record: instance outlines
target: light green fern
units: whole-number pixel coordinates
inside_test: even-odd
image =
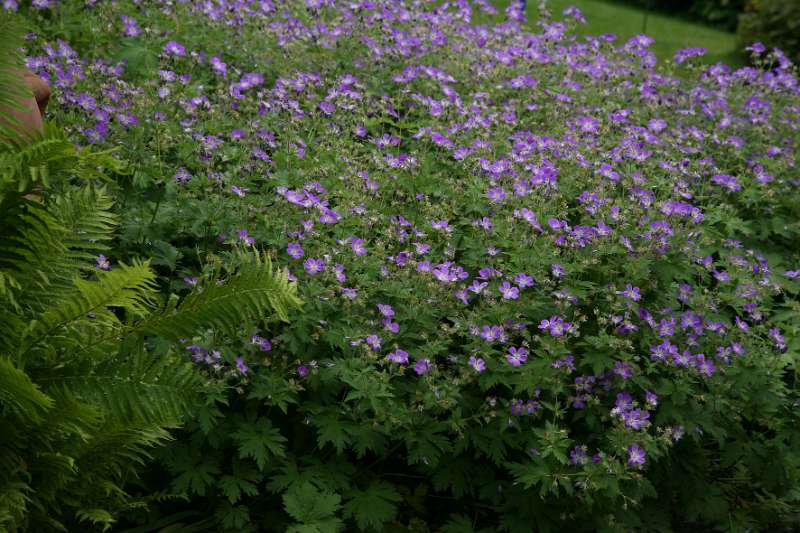
[[[198,402],[199,375],[180,349],[152,350],[157,336],[160,345],[210,329],[234,333],[245,320],[276,316],[287,320],[289,310],[300,305],[294,287],[283,272],[274,272],[267,254],[247,253],[237,257],[237,268],[220,283],[210,279],[189,297],[163,305],[156,277],[147,260],[116,264],[107,272],[95,268],[96,255],[108,251],[120,219],[113,212],[114,202],[102,183],[109,181],[101,169],[122,173],[126,168],[110,153],[76,148],[59,130],[48,126],[40,136],[28,140],[6,139],[0,142],[0,530],[50,531],[93,525],[107,530],[114,522],[115,513],[135,503],[124,491],[154,449],[170,439],[169,430],[178,427]],[[0,105],[7,102],[13,77],[3,74],[16,45],[7,45],[5,19],[0,21]],[[36,198],[25,197],[34,189]]]

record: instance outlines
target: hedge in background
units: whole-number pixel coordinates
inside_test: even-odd
[[[750,0],[744,12],[740,18],[737,33],[743,46],[758,41],[770,48],[778,48],[782,50],[794,61],[798,61],[800,57],[800,0]]]

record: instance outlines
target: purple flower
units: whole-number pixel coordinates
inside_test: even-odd
[[[243,375],[246,375],[249,369],[249,368],[244,361],[245,360],[241,357],[237,357],[236,360],[236,367],[239,373]]]
[[[628,458],[627,463],[631,466],[644,465],[646,453],[638,444],[634,443],[627,450],[628,454]]]
[[[476,294],[480,294],[489,284],[486,282],[482,282],[476,279],[468,286],[468,290]]]
[[[528,356],[527,351],[523,346],[518,348],[513,346],[509,348],[507,358],[508,363],[515,367],[518,367],[527,360]]]
[[[174,176],[174,180],[181,184],[185,184],[189,182],[192,178],[192,176],[184,167],[180,167],[177,171]]]
[[[372,334],[365,337],[365,341],[370,348],[374,350],[380,350],[383,340],[379,335]]]
[[[417,361],[414,366],[414,370],[418,375],[422,375],[430,372],[433,368],[429,359],[424,358]]]
[[[647,427],[649,424],[650,412],[640,409],[632,409],[622,414],[622,418],[626,427],[628,427],[637,430]]]
[[[390,318],[395,316],[395,311],[390,305],[386,304],[377,304],[377,307],[382,316],[387,317],[385,318]]]
[[[535,282],[534,278],[530,276],[525,273],[520,273],[515,276],[514,280],[517,285],[522,289],[533,286]]]
[[[700,353],[694,357],[694,366],[699,374],[708,378],[712,377],[716,371],[716,367],[711,359],[706,359],[706,356]]]
[[[480,334],[481,338],[482,338],[488,342],[500,341],[504,341],[506,337],[502,326],[483,326]]]
[[[614,367],[613,372],[624,380],[630,379],[633,375],[633,370],[630,364],[626,362],[616,361]]]
[[[304,268],[307,273],[311,275],[315,275],[324,271],[326,266],[325,260],[321,258],[319,259],[309,258],[304,261]]]
[[[212,69],[223,77],[227,77],[227,65],[221,60],[219,56],[211,56],[210,62]]]
[[[105,256],[101,254],[96,259],[96,268],[100,270],[108,271],[111,267],[110,262]]]
[[[507,196],[507,192],[501,187],[495,187],[487,190],[486,193],[487,196],[492,203],[499,203],[503,201]]]
[[[506,281],[498,289],[502,295],[504,300],[513,300],[518,299],[519,295],[519,289]]]
[[[698,57],[703,55],[707,52],[707,48],[697,47],[688,48],[682,49],[677,50],[673,58],[676,63],[680,64],[693,57]]]
[[[185,47],[181,44],[175,41],[169,41],[164,47],[164,52],[169,55],[179,56],[180,57],[185,56],[186,52]]]
[[[574,465],[582,465],[588,462],[587,448],[584,444],[583,446],[576,446],[571,449],[570,454],[570,463]]]
[[[403,350],[396,348],[394,351],[389,353],[387,357],[391,362],[399,364],[408,364],[408,353]]]
[[[657,406],[658,402],[658,396],[654,393],[646,389],[645,394],[645,401],[648,406],[648,407],[653,408]]]
[[[452,228],[451,228],[446,220],[434,220],[430,223],[433,229],[442,230],[448,232],[452,231]]]
[[[351,237],[350,242],[352,250],[357,256],[362,256],[366,254],[367,250],[364,244],[364,240],[355,237]]]
[[[247,246],[252,246],[255,242],[255,238],[249,235],[249,232],[246,230],[237,230],[237,234],[240,240]]]
[[[294,259],[300,259],[304,255],[304,251],[301,245],[296,243],[288,243],[287,247],[287,251],[288,255]]]
[[[627,284],[625,290],[617,292],[620,294],[634,301],[640,301],[641,297],[640,289],[629,284]]]
[[[272,350],[272,344],[269,339],[263,338],[257,335],[253,335],[251,338],[251,343],[255,345],[259,346],[261,351],[268,352]]]
[[[141,34],[141,30],[138,26],[136,20],[131,17],[129,17],[121,14],[121,19],[123,23],[124,27],[123,35],[130,37],[136,37]]]
[[[333,113],[335,111],[336,107],[335,105],[329,102],[323,101],[318,106],[319,108],[324,114],[329,115]]]
[[[231,187],[231,192],[236,195],[240,197],[244,198],[249,191],[249,189],[247,188],[241,188],[235,185]]]
[[[297,369],[297,374],[302,378],[306,377],[309,373],[309,369],[304,365],[300,365]]]
[[[469,365],[479,374],[485,371],[486,367],[485,361],[481,358],[476,358],[474,355],[469,357]]]
[[[345,298],[351,301],[352,301],[357,298],[358,292],[359,291],[355,288],[351,288],[343,287],[342,289],[342,293]]]
[[[564,321],[563,319],[557,316],[553,316],[548,319],[541,320],[538,327],[541,330],[548,330],[550,335],[554,337],[558,337],[562,336],[572,328],[572,324]]]
[[[734,176],[726,175],[714,175],[711,179],[713,183],[714,183],[731,192],[735,192],[741,189],[741,186],[738,182]]]

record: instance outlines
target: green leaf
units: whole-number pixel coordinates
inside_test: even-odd
[[[472,526],[472,520],[464,515],[459,514],[457,515],[452,515],[441,531],[441,533],[473,533],[474,529]]]
[[[363,491],[355,491],[349,495],[350,499],[344,506],[344,517],[349,518],[354,518],[359,529],[364,530],[372,528],[380,530],[384,524],[391,521],[395,518],[397,511],[396,503],[402,499],[392,484],[382,481],[374,481]]]
[[[218,484],[224,494],[233,505],[241,498],[242,493],[251,496],[257,495],[259,491],[256,485],[245,479],[243,479],[229,475],[225,475],[219,480]]]
[[[249,509],[245,506],[235,506],[228,509],[227,508],[223,514],[222,523],[224,527],[230,530],[240,530],[250,522],[250,516]]]
[[[317,489],[308,481],[294,486],[283,495],[284,508],[289,515],[299,523],[292,526],[289,531],[308,532],[333,533],[339,530],[342,521],[334,516],[340,506],[341,497],[337,494],[322,492]]]
[[[285,457],[284,443],[288,440],[282,436],[277,428],[272,427],[271,422],[264,418],[259,418],[255,423],[246,425],[241,429],[233,434],[233,438],[239,443],[239,458],[251,457],[255,460],[259,468],[263,470],[270,455],[280,457]]]
[[[550,474],[549,468],[545,462],[540,460],[536,460],[525,464],[517,463],[513,463],[507,466],[514,478],[516,483],[520,483],[523,487],[527,489],[544,483],[547,478]]]
[[[330,442],[336,449],[338,453],[342,453],[346,446],[348,439],[342,422],[336,417],[335,413],[329,412],[322,415],[314,417],[313,422],[318,427],[318,442],[321,447]]]
[[[216,476],[219,472],[219,469],[215,462],[205,460],[199,463],[196,463],[187,468],[175,479],[174,484],[176,491],[181,492],[192,492],[201,496],[205,495],[207,487],[212,485]]]

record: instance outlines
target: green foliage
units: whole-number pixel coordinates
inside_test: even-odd
[[[403,500],[392,484],[386,482],[379,481],[371,483],[362,490],[356,490],[348,495],[348,500],[344,506],[344,518],[354,518],[355,522],[361,531],[380,530],[385,524],[394,520],[397,514],[397,503]]]
[[[0,34],[3,38],[0,42],[0,109],[21,109],[20,100],[30,96],[29,92],[25,86],[19,83],[18,71],[23,65],[21,50],[23,41],[20,21],[2,11],[0,15]],[[17,123],[16,119],[4,113],[0,121],[0,144],[19,140],[19,136],[14,128]]]
[[[245,318],[266,317],[273,313],[281,317],[300,303],[284,273],[273,273],[268,257],[260,253],[240,253],[222,285],[216,277],[184,299],[174,298],[164,307],[155,275],[148,262],[119,263],[107,271],[95,268],[97,254],[108,250],[118,223],[108,191],[97,182],[109,182],[100,169],[120,170],[124,167],[108,153],[77,148],[59,131],[48,127],[43,136],[28,143],[7,142],[0,151],[0,395],[0,530],[28,531],[108,529],[116,522],[118,514],[146,503],[125,490],[152,455],[153,450],[172,439],[168,430],[177,428],[198,403],[202,384],[196,371],[170,342],[199,330],[234,328]],[[261,434],[243,438],[243,454],[259,454]],[[271,453],[282,453],[283,437],[272,431],[266,444]],[[229,487],[229,494],[254,494],[245,477]],[[206,481],[200,469],[188,485],[196,488]],[[33,199],[24,197],[34,187],[40,188]],[[232,527],[243,522],[230,519]]]
[[[50,76],[81,67],[85,76],[66,81],[52,110],[81,142],[116,148],[134,163],[130,172],[72,148],[54,133],[4,158],[4,248],[0,248],[0,290],[7,301],[0,340],[8,356],[6,405],[41,427],[61,420],[90,441],[93,457],[111,454],[107,464],[82,463],[83,451],[45,458],[83,473],[114,497],[48,488],[15,478],[3,487],[5,520],[31,496],[55,509],[68,529],[112,518],[140,533],[157,530],[458,532],[752,530],[794,526],[800,513],[796,372],[800,348],[798,254],[800,196],[796,177],[797,73],[787,66],[767,72],[675,61],[658,64],[646,39],[584,39],[572,33],[579,17],[568,13],[533,36],[506,19],[500,26],[482,25],[489,6],[389,0],[366,3],[314,2],[218,3],[123,1],[98,3],[60,2],[57,11],[22,9],[41,26],[28,51]],[[83,93],[115,112],[105,120],[77,99]],[[144,35],[121,37],[122,16],[135,18]],[[99,253],[112,257],[111,272],[99,272],[92,263]],[[544,324],[556,317],[575,326],[555,333]],[[527,349],[524,364],[509,359],[509,347]],[[671,358],[653,354],[666,341],[677,349]],[[44,204],[21,198],[45,186]],[[185,55],[164,51],[172,39],[186,47]],[[116,179],[86,178],[98,165]],[[68,376],[69,396],[49,386]],[[647,455],[643,465],[631,459],[633,444]],[[59,179],[63,165],[85,179]],[[259,245],[280,251],[271,257],[254,250]],[[506,299],[503,281],[519,292]],[[82,420],[70,413],[88,405]]]
[[[342,522],[335,515],[340,506],[341,497],[336,494],[321,492],[309,482],[295,485],[283,495],[283,501],[285,510],[296,522],[288,527],[287,531],[295,533],[334,533],[341,530]]]

